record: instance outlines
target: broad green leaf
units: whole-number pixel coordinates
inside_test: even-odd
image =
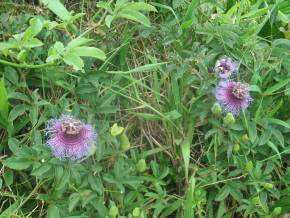
[[[23,35],[22,43],[23,41],[24,43],[24,44],[28,41],[29,41],[37,35],[42,29],[42,22],[37,18],[33,18],[29,21],[30,25],[26,30]]]
[[[118,11],[120,8],[124,8],[125,7],[129,4],[130,4],[128,0],[117,0],[116,2],[114,11]]]
[[[93,57],[101,60],[105,60],[106,58],[106,56],[104,52],[100,49],[93,47],[81,46],[83,47],[75,47],[70,50],[70,52],[77,54],[78,56],[82,56]]]
[[[281,162],[282,162],[281,156],[279,151],[276,145],[270,141],[268,141],[267,144],[272,150],[276,152],[276,153],[279,157]]]
[[[32,170],[31,175],[38,177],[39,177],[51,169],[51,165],[47,164],[43,164],[41,165],[37,168]]]
[[[60,218],[59,210],[57,206],[53,204],[49,205],[47,212],[47,218]]]
[[[16,200],[15,202],[6,209],[0,214],[0,218],[9,218],[14,216],[15,215],[16,217],[16,212],[18,211],[16,211],[20,204],[20,200]]]
[[[58,179],[55,185],[55,189],[58,190],[63,190],[68,183],[70,178],[70,171],[68,170],[64,170],[63,172],[62,170],[62,174],[60,178],[59,176]]]
[[[66,64],[73,66],[73,69],[76,70],[81,70],[84,66],[83,60],[78,55],[74,53],[67,53],[64,57],[63,59]]]
[[[290,124],[284,121],[278,119],[272,118],[265,118],[262,120],[264,120],[271,124],[274,124],[282,126],[288,129],[290,129]]]
[[[124,9],[120,11],[119,12],[115,17],[115,19],[118,18],[125,18],[142,24],[147,27],[150,27],[151,25],[149,20],[146,16],[141,13],[140,12],[131,10]]]
[[[22,45],[25,46],[23,47],[30,48],[39,47],[43,45],[43,41],[42,43],[39,39],[35,38],[33,38],[31,39]]]
[[[13,48],[17,48],[17,44],[16,43],[8,42],[0,42],[0,51],[1,51]]]
[[[67,52],[70,48],[71,49],[75,47],[78,47],[82,45],[86,44],[92,41],[93,40],[89,39],[83,37],[80,37],[76,38],[72,40],[67,44],[66,48]]]
[[[30,109],[31,108],[27,105],[23,104],[19,104],[12,108],[12,110],[10,111],[8,120],[11,122],[13,121],[20,116]]]
[[[11,186],[9,185],[13,184],[14,175],[12,170],[8,169],[5,169],[4,178],[6,187],[7,186]]]
[[[273,134],[279,142],[283,148],[284,146],[284,138],[282,133],[277,129],[273,129],[271,130]]]
[[[80,194],[78,193],[74,193],[70,195],[69,200],[69,205],[68,209],[69,207],[69,212],[72,212],[73,210],[77,205],[80,200]]]
[[[252,123],[249,123],[249,136],[250,140],[252,143],[256,140],[257,136],[257,131],[256,126],[254,122],[250,122]]]
[[[65,49],[63,43],[59,41],[55,42],[55,43],[53,47],[59,54],[62,54],[63,53]]]
[[[129,10],[142,11],[150,11],[157,12],[156,8],[153,6],[149,4],[142,2],[136,2],[132,3],[125,7],[125,8]]]
[[[226,185],[224,185],[223,188],[220,189],[218,194],[217,195],[215,199],[217,201],[222,201],[229,195],[230,191],[230,187]]]
[[[0,81],[0,112],[2,116],[2,117],[7,119],[8,115],[8,110],[9,108],[8,103],[8,99],[7,92],[5,87],[4,78],[2,77]]]
[[[40,2],[47,6],[49,9],[50,10],[60,18],[60,19],[65,20],[69,20],[71,17],[71,15],[61,2],[58,0],[40,0]]]
[[[3,165],[8,167],[12,169],[19,170],[27,169],[32,163],[31,161],[25,158],[19,157],[11,157],[6,159],[2,162],[3,164]]]
[[[286,78],[288,79],[283,80],[276,84],[268,88],[264,93],[264,95],[270,95],[277,91],[285,86],[290,82],[290,78]]]
[[[110,5],[111,4],[106,3],[108,2],[101,1],[97,3],[97,7],[102,8],[106,10],[110,13],[113,14],[113,11]]]

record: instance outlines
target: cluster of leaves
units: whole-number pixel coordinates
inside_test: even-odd
[[[290,45],[288,25],[290,21],[290,4],[288,0],[220,1],[179,0],[150,2],[136,2],[124,0],[110,1],[78,1],[40,0],[39,4],[2,3],[0,19],[0,75],[0,135],[1,139],[0,202],[0,217],[122,217],[126,218],[167,217],[275,217],[290,211],[289,197],[290,173],[288,155],[290,151],[290,78]],[[98,133],[97,148],[82,160],[71,162],[55,158],[45,144],[45,136],[42,131],[49,117],[58,117],[63,113],[70,113],[94,125]],[[236,118],[228,117],[217,108],[212,93],[217,78],[212,71],[216,58],[226,55],[238,61],[240,68],[235,81],[249,81],[251,94],[254,100],[249,109]],[[75,14],[66,8],[80,12]]]

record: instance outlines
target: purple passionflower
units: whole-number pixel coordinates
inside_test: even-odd
[[[217,73],[220,78],[225,79],[226,79],[231,76],[231,74],[237,71],[237,64],[234,60],[229,57],[224,56],[217,60],[214,68],[214,72]]]
[[[86,124],[75,118],[69,115],[63,115],[57,119],[50,119],[47,124],[45,131],[48,137],[47,144],[50,148],[55,156],[61,159],[67,159],[76,160],[81,158],[87,155],[90,149],[94,145],[96,138],[96,133],[94,129],[90,124]]]
[[[230,112],[235,115],[237,115],[242,111],[243,111],[248,107],[252,100],[252,99],[249,93],[249,87],[247,83],[236,82],[228,80],[224,80],[220,81],[214,92],[215,97],[218,103],[221,105],[225,112]]]

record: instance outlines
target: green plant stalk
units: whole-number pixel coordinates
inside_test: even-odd
[[[6,65],[18,68],[25,68],[34,69],[43,68],[51,66],[52,66],[56,65],[53,63],[49,63],[36,65],[28,64],[19,64],[11,62],[1,59],[0,60],[0,64],[5,65]]]

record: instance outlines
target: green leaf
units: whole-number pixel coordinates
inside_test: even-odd
[[[0,42],[0,51],[1,51],[13,48],[17,48],[17,44],[16,43],[6,42]]]
[[[115,19],[118,18],[125,18],[142,24],[147,27],[150,27],[151,25],[149,20],[146,16],[141,13],[140,12],[131,10],[124,9],[120,11],[119,12],[115,17]]]
[[[82,45],[87,44],[87,43],[92,41],[93,40],[82,37],[79,37],[77,38],[76,38],[69,42],[66,47],[66,50],[72,49],[72,48],[81,46]]]
[[[25,44],[26,42],[31,40],[32,39],[41,31],[43,26],[42,27],[42,22],[37,18],[32,18],[32,20],[31,18],[29,22],[30,24],[30,25],[26,30],[23,35],[21,42]]]
[[[264,120],[271,124],[274,124],[282,126],[288,129],[290,129],[290,124],[284,121],[278,119],[272,118],[265,118],[262,120]]]
[[[74,53],[67,53],[64,57],[63,59],[66,64],[73,66],[73,69],[76,70],[81,70],[84,66],[83,60],[78,55]]]
[[[111,24],[113,20],[113,16],[111,15],[107,15],[105,19],[105,23],[108,28],[112,27],[111,26]]]
[[[197,9],[197,8],[199,4],[199,0],[192,0],[190,5],[189,6],[188,8],[187,6],[187,10],[183,18],[183,22],[185,22],[189,20],[192,20],[194,14]]]
[[[264,93],[264,95],[270,95],[277,91],[285,86],[290,82],[290,78],[283,80],[276,84],[268,88]]]
[[[223,188],[220,189],[218,194],[217,195],[215,199],[217,201],[222,201],[229,195],[230,191],[230,187],[226,185],[224,185]]]
[[[279,157],[281,162],[282,162],[281,156],[279,151],[276,145],[270,141],[268,141],[267,144],[270,148],[276,152]]]
[[[125,8],[129,10],[142,11],[148,11],[157,12],[156,8],[153,6],[149,4],[142,2],[136,2],[132,3],[125,7]]]
[[[185,171],[185,175],[187,179],[188,177],[189,166],[190,158],[190,143],[187,141],[185,142],[181,145],[181,150],[184,163]]]
[[[69,200],[69,212],[72,212],[73,210],[77,205],[80,199],[80,194],[78,193],[74,193],[70,195]]]
[[[186,195],[184,207],[184,217],[187,217],[194,218],[194,196],[195,184],[195,180],[194,176],[191,176],[190,183],[189,181],[189,186],[187,190]]]
[[[256,140],[257,136],[257,131],[255,123],[251,122],[250,124],[249,122],[249,136],[250,140],[252,143]]]
[[[128,74],[132,73],[141,72],[153,71],[157,69],[162,65],[166,64],[168,62],[163,62],[161,63],[149,64],[134,68],[134,69],[127,71],[107,71],[108,73],[115,74]]]
[[[39,47],[43,45],[43,41],[42,43],[39,39],[35,38],[33,38],[31,39],[22,45],[25,46],[23,47],[30,48]]]
[[[280,131],[276,129],[273,129],[271,130],[273,134],[279,142],[280,143],[283,148],[284,146],[284,139],[283,135]]]
[[[225,211],[225,201],[221,201],[218,208],[217,215],[216,217],[218,218],[222,218]]]
[[[11,122],[13,121],[20,116],[30,109],[31,108],[27,105],[24,104],[20,104],[16,106],[10,111],[8,120]]]
[[[70,171],[66,170],[61,172],[63,173],[62,174],[60,178],[59,177],[56,183],[55,188],[56,190],[60,190],[64,189],[67,184],[68,184],[70,177]]]
[[[8,102],[8,98],[7,93],[4,82],[4,78],[1,78],[0,83],[0,112],[2,116],[2,117],[7,119],[8,115],[8,108],[9,110]]]
[[[253,10],[246,14],[241,17],[242,19],[246,18],[250,18],[252,19],[258,17],[260,17],[266,14],[271,8],[271,6],[267,6],[269,7],[260,8],[262,9]]]
[[[8,167],[12,169],[19,170],[27,169],[32,163],[31,161],[25,158],[19,157],[11,157],[6,159],[2,162],[3,164],[3,165]]]
[[[9,185],[13,184],[14,175],[12,170],[6,169],[4,175],[5,185],[7,186],[11,186]]]
[[[71,15],[61,2],[58,0],[40,0],[41,3],[45,5],[55,14],[61,19],[64,20],[69,20],[71,17]]]
[[[33,169],[33,171],[31,173],[31,175],[38,177],[39,177],[51,169],[51,165],[47,164],[43,164],[38,167],[39,168]]]
[[[47,213],[47,217],[50,218],[60,218],[59,210],[58,207],[53,204],[52,204],[50,205],[49,205]]]
[[[113,14],[113,11],[109,3],[102,1],[101,1],[97,3],[97,7],[102,8],[106,10],[110,13]]]
[[[106,58],[106,56],[104,52],[100,49],[93,47],[81,46],[83,47],[75,47],[70,50],[71,53],[75,53],[79,56],[83,56],[92,57],[102,60],[105,60]]]
[[[16,211],[20,204],[20,200],[16,200],[16,201],[1,213],[0,218],[9,218],[14,216],[12,215],[16,215]]]

